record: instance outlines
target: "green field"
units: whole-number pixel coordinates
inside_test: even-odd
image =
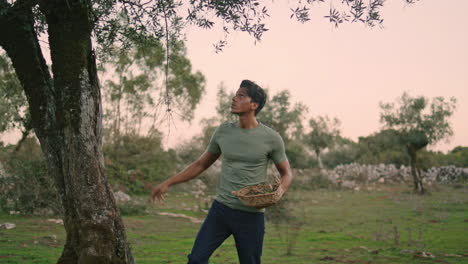
[[[401,186],[386,187],[369,191],[297,190],[289,191],[288,198],[296,201],[290,204],[290,210],[296,215],[296,220],[276,225],[268,220],[263,253],[263,263],[268,264],[281,263],[304,264],[319,263],[468,263],[468,187],[440,187],[432,188],[431,194],[426,196],[413,196],[407,187]],[[202,219],[206,213],[199,211],[188,210],[198,203],[193,196],[179,192],[172,192],[167,197],[165,205],[148,206],[146,215],[124,217],[128,236],[136,262],[140,264],[149,263],[186,263],[186,256],[189,252],[200,224],[193,223],[186,218],[157,215],[158,212],[180,213]],[[10,230],[0,229],[0,263],[54,263],[60,255],[65,237],[63,226],[47,221],[50,217],[0,215],[0,223],[10,222],[16,224],[16,228]],[[238,263],[233,240],[230,238],[216,251],[210,261],[211,264]],[[286,254],[288,245],[292,251],[290,255]]]

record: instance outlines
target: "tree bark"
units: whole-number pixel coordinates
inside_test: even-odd
[[[54,177],[64,209],[64,224],[67,236],[63,252],[58,262],[66,264],[85,263],[134,263],[126,238],[124,226],[104,172],[101,144],[101,100],[95,60],[91,43],[92,22],[91,17],[91,3],[87,1],[48,1],[40,2],[41,11],[46,15],[52,62],[53,82],[41,51],[34,27],[34,20],[31,9],[33,1],[17,1],[13,6],[3,0],[0,1],[0,44],[6,51],[12,62],[27,97],[32,120],[32,125],[45,155],[50,175]]]
[[[417,159],[417,149],[413,146],[408,144],[407,149],[410,159],[411,173],[413,177],[413,182],[414,186],[413,191],[418,194],[422,195],[426,193],[426,191],[423,185],[421,173],[421,171],[418,166]]]

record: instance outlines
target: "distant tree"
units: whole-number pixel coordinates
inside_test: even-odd
[[[258,114],[257,119],[274,129],[281,135],[286,145],[290,141],[298,139],[302,136],[303,130],[303,126],[302,122],[304,115],[307,111],[307,107],[303,103],[299,102],[292,104],[291,99],[291,93],[287,90],[282,90],[277,93],[267,100],[264,109]]]
[[[411,172],[413,177],[414,187],[414,192],[420,194],[426,193],[422,180],[420,168],[418,164],[418,151],[429,145],[437,142],[452,135],[453,133],[449,120],[453,113],[456,107],[456,99],[453,97],[447,100],[442,97],[436,97],[431,100],[424,96],[412,97],[405,93],[397,99],[397,103],[379,103],[382,110],[380,119],[385,128],[393,129],[398,132],[400,141],[405,147],[410,159]]]
[[[327,116],[318,116],[316,117],[312,117],[309,121],[309,123],[311,130],[305,137],[305,141],[308,146],[314,151],[317,157],[319,166],[321,168],[323,168],[323,164],[321,158],[322,151],[328,148],[332,147],[335,142],[340,134],[340,122],[337,118],[331,119]]]
[[[227,88],[223,82],[222,82],[218,85],[217,100],[217,104],[216,109],[217,115],[213,121],[216,120],[220,123],[231,122],[233,122],[237,120],[235,114],[234,116],[231,112],[231,108],[232,98],[234,97],[235,93],[231,91],[232,92],[228,92]]]

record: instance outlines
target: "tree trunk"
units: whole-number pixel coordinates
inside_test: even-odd
[[[101,101],[95,61],[91,43],[91,7],[89,1],[48,1],[40,2],[41,11],[46,15],[53,68],[54,80],[52,80],[38,43],[38,39],[33,27],[34,23],[31,8],[21,1],[16,1],[14,6],[0,0],[0,44],[6,51],[11,60],[27,96],[34,130],[39,140],[47,161],[49,174],[54,177],[64,209],[64,224],[67,236],[63,252],[58,262],[66,264],[85,263],[134,263],[126,238],[124,227],[111,190],[105,177],[101,146]]]
[[[316,149],[315,152],[317,157],[318,163],[320,169],[323,169],[323,165],[321,157],[321,153],[320,149]]]
[[[411,175],[412,173],[413,179],[414,187],[413,189],[415,193],[422,195],[426,193],[426,191],[423,185],[421,173],[421,171],[418,166],[417,159],[417,150],[414,146],[408,145],[407,148],[408,153],[410,157]]]

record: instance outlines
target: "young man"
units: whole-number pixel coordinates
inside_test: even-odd
[[[265,227],[264,222],[264,209],[244,206],[232,192],[240,189],[246,186],[259,184],[265,182],[268,162],[272,159],[281,177],[281,183],[278,190],[282,196],[289,187],[292,177],[288,160],[285,154],[283,141],[278,133],[257,121],[256,116],[263,107],[266,100],[266,95],[263,89],[250,80],[243,80],[232,101],[231,112],[238,115],[238,122],[223,124],[217,128],[212,137],[206,152],[196,161],[179,173],[171,177],[152,190],[150,199],[162,201],[163,195],[170,186],[193,179],[209,167],[223,154],[223,162],[216,197],[198,234],[191,253],[188,257],[188,264],[208,264],[208,259],[212,254],[231,234],[234,236],[240,264],[260,264]]]

